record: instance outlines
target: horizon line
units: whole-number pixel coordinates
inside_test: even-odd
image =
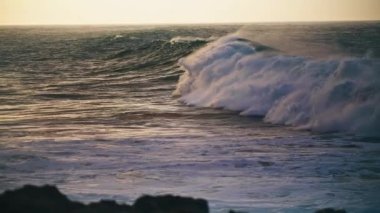
[[[320,20],[298,21],[267,21],[245,22],[193,22],[185,23],[187,22],[181,23],[169,23],[171,22],[165,23],[153,23],[155,22],[149,23],[59,23],[55,24],[51,23],[52,24],[43,23],[39,24],[35,23],[27,24],[0,24],[0,26],[167,26],[198,25],[236,25],[259,24],[283,24],[290,23],[288,24],[297,23],[334,23],[357,22],[380,22],[380,19],[373,19],[351,20]]]

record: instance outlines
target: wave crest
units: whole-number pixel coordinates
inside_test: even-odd
[[[215,40],[216,38],[212,36],[207,38],[198,37],[188,36],[177,36],[170,39],[170,41],[171,44],[179,43],[194,42],[207,42]]]
[[[299,128],[322,132],[337,131],[342,131],[368,135],[379,135],[378,127],[380,126],[380,71],[380,61],[376,59],[360,58],[314,59],[305,57],[284,55],[258,45],[234,35],[229,35],[211,43],[185,58],[181,59],[179,63],[185,71],[181,77],[173,94],[181,96],[180,100],[188,104],[206,107],[215,107],[238,111],[243,115],[256,115],[263,116],[266,122],[289,125]]]

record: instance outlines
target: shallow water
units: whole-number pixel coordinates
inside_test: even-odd
[[[357,24],[218,26],[206,26],[82,27],[1,27],[0,32],[0,191],[28,184],[55,184],[72,199],[88,201],[110,198],[123,202],[131,202],[142,194],[163,194],[168,193],[207,198],[213,212],[224,212],[230,208],[255,212],[311,212],[316,209],[327,207],[340,207],[352,212],[377,212],[380,208],[377,197],[380,190],[380,148],[377,134],[366,135],[356,131],[325,132],[299,130],[293,125],[284,125],[279,122],[268,122],[265,114],[246,116],[238,115],[242,109],[228,110],[228,105],[209,104],[209,98],[202,102],[193,102],[183,94],[181,98],[173,95],[180,77],[185,71],[177,63],[180,58],[190,58],[189,54],[202,48],[221,37],[235,32],[254,43],[259,43],[281,52],[285,58],[292,55],[325,60],[326,53],[320,54],[320,46],[329,46],[331,55],[328,60],[345,57],[370,61],[360,63],[377,65],[379,53],[377,37],[380,26],[376,23]],[[376,93],[380,86],[374,81],[371,92],[375,93],[366,103],[379,112]],[[349,116],[351,122],[367,122],[368,126],[376,124],[377,114],[373,113],[372,120]],[[282,34],[285,40],[297,41],[293,51],[277,42]],[[201,106],[187,106],[184,102]],[[243,103],[238,99],[234,99],[235,103]],[[292,32],[291,36],[282,32]]]

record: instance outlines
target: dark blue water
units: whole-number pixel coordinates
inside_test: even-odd
[[[223,26],[154,26],[0,27],[0,191],[27,184],[54,184],[74,199],[88,201],[111,198],[124,202],[131,202],[142,194],[161,194],[168,193],[207,198],[213,212],[222,212],[229,208],[258,212],[308,212],[325,207],[341,207],[353,212],[375,212],[379,210],[380,172],[379,144],[380,104],[380,27],[379,23],[358,23],[229,25]]]

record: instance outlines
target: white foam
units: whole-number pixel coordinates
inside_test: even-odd
[[[125,37],[122,35],[118,34],[116,35],[111,39],[114,40],[119,39]]]
[[[178,43],[190,42],[195,41],[206,41],[206,42],[215,40],[216,38],[212,36],[213,37],[205,38],[200,37],[186,36],[175,36],[177,37],[173,37],[170,41],[171,44]]]
[[[213,42],[189,56],[180,60],[179,63],[185,71],[178,83],[177,88],[173,94],[181,96],[180,100],[188,104],[206,107],[215,107],[238,111],[243,115],[263,115],[266,122],[289,125],[300,128],[323,132],[330,131],[342,131],[368,135],[379,135],[380,117],[380,61],[376,59],[361,58],[315,59],[304,57],[283,55],[274,52],[260,51],[250,42],[235,35],[229,35]]]

